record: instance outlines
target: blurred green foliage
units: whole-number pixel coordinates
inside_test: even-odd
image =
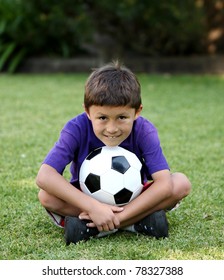
[[[112,54],[118,56],[130,55],[151,56],[164,56],[198,54],[205,54],[208,48],[207,43],[209,28],[209,18],[212,8],[214,12],[219,2],[219,15],[224,18],[223,12],[224,0],[188,0],[184,1],[174,0],[159,0],[112,0],[105,1],[99,0],[65,0],[61,1],[55,0],[0,0],[0,71],[6,69],[10,72],[14,72],[23,59],[32,56],[70,57],[74,57],[84,54],[92,54],[108,58]],[[219,44],[219,48],[215,52],[223,52],[223,44]]]
[[[145,55],[160,55],[185,54],[202,51],[202,46],[200,42],[204,29],[202,22],[203,17],[202,10],[196,7],[194,1],[178,1],[176,0],[162,1],[153,0],[149,1],[145,0],[141,1],[136,0],[116,1],[98,1],[88,1],[91,8],[91,17],[95,25],[95,28],[98,32],[109,35],[121,45],[123,50],[133,51]]]
[[[83,9],[83,1],[74,0],[76,1],[66,0],[61,1],[49,0],[0,0],[0,70],[7,66],[11,73],[14,71],[23,58],[30,56],[55,56],[70,57],[82,52],[81,46],[82,42],[88,38],[91,27]]]

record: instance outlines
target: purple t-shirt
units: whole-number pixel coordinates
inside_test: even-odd
[[[62,175],[66,166],[71,162],[70,172],[71,170],[71,183],[78,182],[79,172],[82,163],[89,153],[95,149],[100,147],[105,146],[94,134],[91,121],[90,121],[85,112],[68,121],[62,130],[59,138],[46,157],[43,163],[47,164],[56,169]],[[146,119],[140,116],[134,122],[132,132],[119,146],[124,148],[136,154],[136,155],[143,164],[142,173],[142,177],[146,179],[151,177],[151,174],[161,170],[170,169],[162,151],[157,131],[154,125]]]

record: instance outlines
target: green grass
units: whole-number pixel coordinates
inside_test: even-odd
[[[170,238],[162,240],[156,240],[145,236],[128,233],[120,233],[101,239],[93,239],[87,242],[76,245],[65,246],[63,238],[63,231],[57,228],[51,223],[37,199],[38,189],[35,184],[35,178],[41,162],[58,137],[60,131],[65,122],[82,111],[84,85],[87,75],[83,74],[66,75],[60,74],[53,75],[0,75],[0,124],[0,204],[0,259],[90,259],[124,260],[149,259],[211,260],[224,258],[224,206],[223,173],[224,113],[224,78],[220,76],[152,76],[144,74],[138,75],[142,85],[142,90],[144,109],[142,114],[153,122],[158,128],[163,149],[171,168],[171,172],[178,171],[186,173],[192,182],[193,188],[191,194],[183,201],[179,210],[167,214],[170,225]],[[69,175],[66,168],[65,177]]]

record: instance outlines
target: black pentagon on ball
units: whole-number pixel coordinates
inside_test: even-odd
[[[100,176],[99,176],[95,174],[91,173],[86,177],[85,184],[87,188],[88,188],[91,193],[93,193],[99,190],[100,190]]]
[[[123,188],[123,189],[114,195],[114,199],[116,204],[125,204],[129,202],[133,193],[129,190],[125,188]]]
[[[87,158],[85,159],[90,160],[96,156],[101,153],[102,149],[103,148],[98,148],[94,150],[87,156]]]
[[[115,170],[120,173],[124,174],[130,167],[130,165],[126,158],[123,156],[114,156],[116,157],[112,157],[112,163],[111,167],[114,171]]]

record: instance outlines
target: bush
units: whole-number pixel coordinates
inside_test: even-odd
[[[90,29],[88,23],[88,19],[83,12],[84,8],[82,1],[75,0],[77,1],[66,0],[62,1],[48,0],[34,0],[30,1],[24,0],[0,0],[0,52],[1,56],[0,65],[0,70],[6,67],[12,72],[15,70],[21,60],[26,56],[51,56],[70,57],[82,53],[81,45],[83,40],[88,37]]]
[[[224,45],[224,31],[223,27],[224,19],[224,0],[200,1],[194,0],[181,1],[177,0],[149,0],[124,0],[120,1],[84,0],[66,0],[62,1],[54,0],[0,0],[0,71],[7,68],[9,72],[14,72],[22,60],[30,56],[74,57],[84,53],[97,55],[106,60],[116,57],[132,55],[145,56],[163,56],[201,54],[206,54],[210,49],[217,53],[223,53]],[[219,38],[214,39],[214,35],[209,37],[209,34],[221,34]]]
[[[196,6],[194,0],[182,1],[177,0],[163,1],[154,0],[150,1],[127,0],[119,1],[105,1],[97,0],[95,1],[87,1],[89,13],[94,25],[96,31],[100,34],[98,44],[105,43],[104,34],[107,38],[108,42],[112,42],[114,46],[118,46],[117,51],[121,51],[122,55],[126,53],[155,56],[162,55],[166,56],[175,55],[186,55],[194,53],[201,53],[204,51],[203,46],[203,39],[205,31],[205,27],[203,23],[204,14],[202,9]],[[108,51],[112,50],[108,47]]]

